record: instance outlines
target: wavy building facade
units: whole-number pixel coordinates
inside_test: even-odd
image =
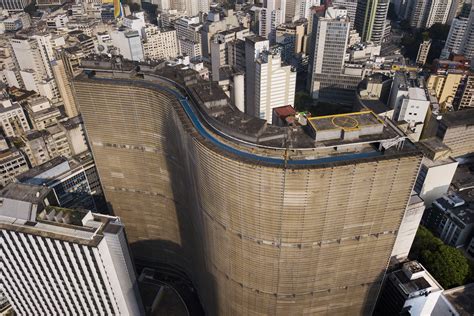
[[[239,112],[216,86],[201,82],[191,70],[163,67],[143,66],[139,69],[123,64],[113,66],[108,62],[90,61],[83,64],[85,72],[74,80],[75,95],[84,118],[86,129],[106,196],[115,214],[124,222],[136,261],[177,268],[188,275],[196,287],[206,313],[212,315],[356,315],[372,312],[421,160],[421,154],[390,123],[380,121],[370,112],[309,120],[306,127],[285,128],[272,126]]]

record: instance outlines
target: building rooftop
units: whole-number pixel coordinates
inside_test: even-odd
[[[440,198],[433,202],[433,206],[444,211],[449,217],[459,225],[463,227],[467,225],[474,224],[474,189],[470,189],[462,191],[456,192]]]
[[[462,191],[472,189],[474,189],[474,161],[470,161],[470,162],[463,164],[458,165],[458,168],[457,168],[451,184],[456,190],[457,191]]]
[[[240,112],[217,84],[206,81],[199,77],[197,72],[182,65],[172,66],[165,64],[141,64],[138,75],[136,65],[126,61],[116,60],[116,65],[102,58],[94,57],[97,59],[83,60],[81,65],[85,71],[74,79],[78,81],[87,82],[123,84],[155,89],[174,95],[179,101],[176,111],[184,111],[191,120],[196,132],[228,153],[250,158],[263,162],[288,163],[298,165],[354,159],[359,155],[383,158],[392,154],[401,154],[420,155],[419,151],[392,122],[380,120],[372,111],[358,112],[335,118],[333,124],[333,117],[316,118],[307,126],[300,126],[290,129],[272,125],[262,119]],[[316,138],[310,130],[319,130],[321,136],[322,131],[340,132],[337,137],[332,136],[324,139]],[[338,148],[344,144],[343,152]],[[343,130],[345,137],[340,137]],[[249,150],[249,143],[254,145]],[[218,140],[214,135],[220,135]]]
[[[20,151],[18,149],[14,148],[10,148],[10,149],[0,152],[0,163],[3,164],[4,164],[13,160],[18,159],[21,155]]]
[[[414,100],[419,100],[426,101],[427,99],[424,89],[420,88],[409,88],[408,91],[408,95],[409,99]]]
[[[418,261],[411,261],[403,264],[402,269],[392,272],[389,276],[390,280],[395,284],[399,292],[407,299],[414,298],[425,295],[429,295],[429,293],[443,290],[441,286],[438,283]]]
[[[442,124],[448,127],[453,127],[469,125],[474,125],[474,109],[465,109],[467,110],[463,110],[450,112],[443,114],[440,124]]]
[[[248,39],[250,41],[255,43],[257,42],[268,41],[268,39],[264,37],[257,35],[252,35],[254,36],[250,36],[246,37],[246,41]]]
[[[423,151],[424,155],[432,160],[444,159],[448,157],[452,150],[446,145],[437,137],[432,137],[430,138],[423,139],[418,142],[419,148]]]
[[[11,183],[0,191],[0,197],[10,199],[23,201],[35,204],[42,202],[45,196],[49,193],[50,189],[46,187],[27,184],[21,183]]]
[[[118,218],[106,215],[93,213],[87,210],[69,209],[55,206],[55,199],[50,188],[42,186],[19,183],[11,183],[0,191],[0,197],[2,202],[0,206],[0,229],[5,230],[14,231],[77,243],[90,246],[97,246],[102,239],[105,233],[115,234],[119,232],[123,227]],[[120,227],[107,227],[110,225],[115,225]],[[30,205],[37,205],[37,207],[31,207]]]
[[[316,117],[312,117],[308,119],[309,124],[314,132],[314,136],[316,141],[340,140],[353,141],[362,137],[367,139],[380,137],[384,132],[384,123],[373,111],[363,111],[350,113]]]
[[[450,302],[459,314],[461,316],[470,316],[474,315],[474,282],[466,285],[447,290],[443,292],[444,297]]]
[[[64,157],[60,156],[52,159],[42,164],[32,168],[16,177],[19,182],[24,183],[31,179],[36,177],[52,169],[53,168],[58,166],[64,163],[67,163],[67,159]]]
[[[279,117],[284,120],[287,117],[293,115],[297,114],[296,113],[295,109],[290,105],[285,105],[287,106],[282,106],[274,108],[273,109],[274,113]]]

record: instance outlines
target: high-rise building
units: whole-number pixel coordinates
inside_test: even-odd
[[[263,37],[267,38],[271,43],[275,43],[275,37],[276,27],[281,24],[285,23],[285,16],[286,0],[265,0],[264,7],[260,10],[259,23],[259,27],[258,34]]]
[[[17,181],[23,183],[46,186],[54,190],[59,206],[67,208],[78,208],[85,209],[97,212],[104,212],[106,209],[101,186],[94,162],[90,153],[67,159],[63,157],[56,157],[43,164],[33,168],[21,174],[16,177]]]
[[[470,108],[474,107],[474,74],[469,74],[466,79],[459,105],[460,108]]]
[[[403,264],[401,268],[392,272],[387,275],[377,308],[375,315],[401,315],[405,314],[414,315],[431,315],[444,289],[439,284],[419,262],[415,261],[410,261]]]
[[[464,56],[465,58],[470,59],[474,58],[474,7],[473,7],[470,12],[465,33],[460,48],[460,54]]]
[[[416,60],[416,63],[420,65],[424,65],[426,62],[431,45],[431,39],[427,39],[429,40],[425,40],[420,44]]]
[[[170,9],[179,11],[184,12],[186,11],[186,7],[187,1],[185,0],[170,0]]]
[[[0,126],[5,136],[10,137],[17,137],[24,133],[30,130],[30,127],[23,109],[18,102],[12,102],[8,99],[0,99]]]
[[[390,1],[386,0],[359,0],[357,6],[356,16],[354,21],[356,30],[358,31],[361,37],[362,41],[371,41],[377,45],[381,45],[384,35],[386,18]]]
[[[51,65],[54,77],[58,90],[63,102],[66,116],[71,118],[77,116],[79,114],[74,98],[70,82],[70,78],[67,74],[64,64],[63,60],[59,59],[51,62]]]
[[[474,148],[474,109],[467,109],[467,110],[444,113],[439,123],[438,128],[435,135],[440,138],[444,144],[448,146],[452,151],[452,157],[458,157],[472,153],[472,148]]]
[[[316,6],[321,6],[321,0],[285,0],[286,4],[285,5],[285,22],[287,23],[296,21],[302,19],[310,19],[311,15],[311,7]]]
[[[447,194],[433,202],[432,207],[428,210],[423,219],[425,225],[437,235],[444,243],[457,248],[467,248],[472,238],[472,233],[474,226],[474,210],[470,207],[474,201],[472,195],[473,191],[471,188],[458,192]]]
[[[256,117],[257,109],[256,111],[255,96],[256,87],[255,72],[256,69],[255,64],[256,60],[262,52],[270,48],[269,40],[263,37],[259,36],[250,36],[245,38],[245,49],[244,47],[245,55],[245,113],[248,113]]]
[[[447,59],[451,53],[459,54],[460,52],[461,44],[463,43],[463,39],[467,28],[468,18],[464,17],[456,17],[452,22],[445,45],[441,53],[440,59]]]
[[[255,113],[248,113],[266,120],[270,123],[272,120],[273,107],[274,108],[286,105],[294,106],[296,82],[296,72],[292,70],[290,65],[282,65],[282,61],[280,55],[272,53],[268,51],[264,51],[260,55],[255,64],[255,82],[256,86],[255,91]]]
[[[200,1],[192,0],[179,0],[185,2],[185,9],[186,13],[190,16],[195,16],[199,14],[201,12],[206,13],[209,11],[210,7],[210,0],[198,0]]]
[[[229,47],[231,46],[228,44],[236,40],[243,40],[251,34],[248,29],[240,27],[235,28],[231,29],[217,33],[213,37],[210,45],[212,76],[213,81],[219,81],[219,67],[231,65],[230,51]]]
[[[118,50],[118,53],[128,60],[139,61],[144,61],[144,56],[141,37],[139,32],[135,30],[124,29],[120,29],[111,32],[111,38],[114,45]]]
[[[389,121],[385,122],[369,111],[311,119],[306,127],[279,127],[238,111],[216,84],[201,80],[192,70],[163,67],[156,75],[142,67],[143,76],[129,73],[135,66],[126,62],[110,76],[111,64],[109,60],[84,62],[85,72],[74,80],[74,86],[107,200],[126,225],[133,253],[140,262],[162,263],[186,274],[192,279],[206,312],[211,315],[251,314],[276,315],[315,314],[319,313],[355,315],[371,313],[384,276],[421,161],[419,150]]]
[[[31,0],[0,0],[0,7],[10,12],[14,12],[23,11],[31,2]]]
[[[333,0],[332,4],[337,7],[342,7],[346,9],[347,11],[347,16],[350,20],[351,24],[352,29],[353,28],[355,27],[355,23],[357,10],[357,4],[358,4],[357,0]]]
[[[174,21],[174,27],[175,27],[178,40],[180,48],[180,53],[188,55],[191,58],[198,58],[202,56],[202,52],[201,33],[202,25],[199,20],[199,17],[183,17]]]
[[[458,90],[462,82],[463,77],[463,73],[461,71],[451,70],[444,73],[438,74],[431,74],[427,81],[427,85],[428,89],[434,91],[434,93],[437,98],[439,103],[443,109],[452,108]]]
[[[144,29],[144,40],[143,45],[144,55],[145,59],[156,60],[168,59],[177,57],[180,54],[178,41],[176,31],[175,29],[161,29],[154,25],[148,24]]]
[[[17,313],[22,315],[45,314],[83,314],[144,315],[133,265],[130,256],[123,224],[115,217],[78,210],[67,209],[54,206],[57,202],[54,193],[47,187],[13,183],[0,191],[1,204],[0,209],[0,231],[2,238],[2,252],[5,259],[1,269],[3,277],[5,295]]]
[[[352,102],[354,95],[354,91],[361,79],[361,76],[343,75],[344,64],[350,30],[350,22],[347,16],[347,11],[343,9],[339,9],[330,7],[326,12],[325,16],[321,17],[315,14],[313,18],[313,26],[309,61],[308,72],[307,89],[313,98],[330,102],[341,102],[345,100]]]
[[[24,155],[22,152],[15,148],[7,149],[3,149],[5,142],[3,138],[2,145],[2,149],[0,152],[0,185],[4,186],[11,182],[15,181],[15,176],[16,176],[30,169]]]
[[[430,107],[430,101],[426,92],[424,80],[413,73],[397,72],[394,77],[390,94],[389,101],[390,108],[394,108],[393,119],[397,121],[403,121],[407,123],[412,132],[410,136],[417,142],[421,136],[422,129]]]
[[[241,27],[239,19],[232,9],[227,9],[229,10],[224,10],[223,14],[220,12],[210,12],[207,16],[207,20],[203,22],[201,30],[201,39],[203,59],[209,60],[210,56],[210,49],[211,41],[215,34],[228,30],[235,29]]]
[[[410,17],[410,24],[412,28],[430,28],[434,24],[438,23],[445,24],[448,18],[451,6],[452,0],[414,0],[408,4],[409,9],[408,10]]]

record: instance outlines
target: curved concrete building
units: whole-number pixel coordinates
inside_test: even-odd
[[[132,251],[137,261],[156,266],[177,268],[192,279],[207,315],[358,315],[372,312],[421,160],[418,150],[388,122],[380,121],[371,111],[309,120],[306,127],[285,128],[272,126],[239,112],[218,88],[200,80],[191,70],[163,67],[142,66],[139,72],[131,66],[111,67],[109,62],[83,62],[85,72],[74,80],[75,95],[83,115],[87,132],[107,199],[116,215],[125,223]]]

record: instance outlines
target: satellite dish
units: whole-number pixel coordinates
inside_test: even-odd
[[[99,52],[103,52],[105,49],[106,48],[102,45],[98,45],[97,48],[97,49]]]

